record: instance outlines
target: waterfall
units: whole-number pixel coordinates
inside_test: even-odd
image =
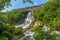
[[[28,28],[29,25],[31,24],[32,20],[33,17],[32,12],[29,12],[26,19],[25,18],[25,22],[22,24],[14,27],[22,27],[23,29]]]
[[[31,23],[32,19],[32,14],[33,13],[29,12],[26,19],[25,20],[24,26],[25,25]]]
[[[33,15],[32,12],[29,12],[26,19],[25,18],[25,22],[22,24],[14,27],[22,27],[23,30],[27,29],[29,29],[24,32],[25,35],[21,38],[18,40],[24,40],[26,37],[27,39],[28,40],[31,38],[32,38],[32,37],[34,33],[35,32],[32,32],[29,28],[29,26],[32,22]]]
[[[34,32],[32,32],[29,28],[29,26],[32,22],[32,18],[33,18],[32,12],[30,12],[27,14],[27,18],[26,18],[24,23],[14,27],[22,27],[23,30],[28,28],[28,31],[27,29],[24,33],[24,36],[18,40],[26,40],[24,39],[29,40],[31,39],[29,38],[33,39]],[[45,25],[42,27],[43,31],[51,30]],[[59,33],[58,38],[57,36],[58,40],[60,37],[59,35],[60,35],[60,32],[56,31],[53,32],[56,32],[58,35]],[[40,25],[40,24],[36,22],[35,25],[35,26]]]

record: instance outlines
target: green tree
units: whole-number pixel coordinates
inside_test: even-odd
[[[58,40],[56,38],[56,34],[54,32],[52,36],[51,33],[53,32],[52,29],[53,30],[60,31],[60,1],[59,3],[60,0],[50,0],[46,3],[45,3],[41,9],[37,8],[38,9],[34,9],[34,16],[36,20],[38,20],[42,21],[44,25],[47,24],[48,24],[52,30],[49,30],[51,31],[46,31],[46,32],[42,30],[39,28],[35,28],[35,29],[34,32],[35,30],[35,35],[33,36],[34,40],[45,40],[43,39],[50,40]]]
[[[34,30],[35,33],[33,37],[34,40],[57,40],[56,37],[57,36],[55,32],[52,30],[44,31],[40,28],[36,28],[35,26],[35,32]]]
[[[11,0],[0,0],[0,10],[4,9],[4,6],[8,6],[9,5]]]
[[[0,40],[6,40],[6,38],[4,37],[0,37]]]
[[[60,21],[60,1],[59,3],[60,0],[50,0],[46,3],[45,3],[41,9],[37,8],[38,9],[34,9],[34,16],[36,20],[39,20],[43,22],[43,24],[47,24],[51,26],[51,28],[54,28],[54,30],[59,30],[60,24],[59,26],[60,22],[59,19]]]

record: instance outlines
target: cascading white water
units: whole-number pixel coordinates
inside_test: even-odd
[[[32,20],[32,14],[33,13],[29,12],[26,19],[25,18],[25,23],[24,21],[23,25],[20,26],[24,29],[29,28],[27,27],[31,24]]]
[[[33,13],[29,12],[26,19],[25,20],[24,26],[25,25],[31,23],[32,18],[32,14]]]
[[[29,12],[26,19],[25,18],[25,22],[22,24],[14,27],[22,27],[22,29],[25,29],[30,27],[28,26],[32,23],[32,19],[33,17],[32,12]],[[24,38],[27,38],[25,37],[30,36],[30,38],[33,36],[34,32],[33,33],[30,29],[28,30],[25,32],[24,31],[25,36],[18,40],[24,40]]]
[[[29,25],[31,24],[32,20],[33,17],[32,12],[29,12],[26,19],[25,18],[25,22],[22,24],[14,27],[22,27],[23,29],[28,28]]]
[[[33,18],[32,12],[29,12],[26,19],[25,18],[25,22],[22,24],[14,27],[22,27],[24,29],[29,28],[29,26],[32,22],[32,18]],[[31,37],[29,38],[33,37],[34,31],[33,33],[30,29],[25,32],[23,33],[25,34],[24,37],[23,37],[20,39],[18,40],[23,40],[29,36]],[[48,26],[43,26],[42,30],[43,28],[44,32],[46,29],[46,31],[50,29],[46,27]],[[56,31],[54,31],[58,34],[60,34],[60,32]],[[28,38],[28,40],[29,40],[29,39]]]

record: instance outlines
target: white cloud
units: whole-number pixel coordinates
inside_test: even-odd
[[[6,10],[1,10],[0,12],[6,12]]]

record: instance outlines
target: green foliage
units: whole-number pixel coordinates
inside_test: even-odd
[[[15,11],[4,13],[6,14],[1,14],[0,19],[0,37],[1,35],[0,40],[7,40],[5,38],[7,37],[9,39],[13,37],[11,36],[18,35],[21,37],[24,35],[22,29],[20,28],[16,28],[14,27],[14,23],[18,23],[20,20],[20,23],[22,19],[26,18],[27,13],[31,10],[21,10],[17,11],[19,10],[13,10]],[[45,24],[43,25],[48,24],[51,28],[51,29],[55,30],[59,30],[60,32],[60,0],[51,0],[42,6],[44,7],[42,8],[38,8],[34,9],[34,16],[36,20],[40,20],[42,23],[42,25]],[[56,40],[56,36],[55,32],[51,31],[53,30],[47,31],[46,32],[40,29],[42,26],[38,26],[35,28],[33,28],[33,30],[35,33],[33,37],[35,40],[45,40],[43,39],[50,40]],[[0,10],[4,9],[5,8],[3,7],[8,5],[8,7],[11,0],[3,0],[5,1],[1,0],[0,1]],[[32,0],[23,0],[24,4],[25,2],[29,2],[33,4]],[[32,27],[34,25],[33,23]],[[23,21],[22,20],[22,22],[23,22]]]
[[[44,23],[42,24],[47,24],[51,26],[51,28],[54,28],[54,30],[60,30],[59,27],[60,29],[60,20],[59,22],[60,18],[60,4],[59,0],[51,0],[42,6],[44,7],[39,9],[39,8],[34,9],[34,17],[38,20],[40,20]]]
[[[49,31],[45,31],[41,30],[40,26],[33,28],[34,33],[35,31],[34,37],[33,35],[34,40],[45,40],[43,39],[48,40],[58,40],[56,39],[57,35],[56,36],[55,32],[51,31],[53,30],[60,31],[60,0],[48,0],[50,1],[43,5],[43,8],[35,8],[34,11],[34,16],[36,20],[40,20],[44,25],[47,24],[50,26],[51,30]],[[51,34],[52,34],[52,35],[51,36]]]
[[[5,38],[11,39],[13,37],[14,33],[16,30],[13,29],[17,29],[13,26],[13,23],[12,25],[7,23],[8,22],[3,22],[6,20],[8,20],[9,23],[10,19],[10,18],[5,19],[3,16],[3,14],[0,18],[1,19],[0,22],[0,36],[7,37]],[[20,32],[20,33],[21,35],[18,36],[23,36],[23,32],[21,30],[23,29],[20,30],[19,28]],[[7,15],[7,16],[12,18],[13,19],[11,16]],[[4,40],[4,38],[1,38],[1,40]],[[5,15],[5,17],[6,17],[6,16]],[[22,32],[22,34],[21,33]]]
[[[44,31],[40,28],[39,27],[35,27],[35,32],[34,30],[35,33],[33,37],[34,40],[57,40],[56,37],[57,36],[55,32],[52,30]]]
[[[23,4],[24,3],[28,2],[33,4],[32,0],[23,0]]]
[[[10,24],[14,24],[14,26],[16,22],[16,24],[19,23],[20,24],[24,22],[24,20],[27,16],[27,13],[31,10],[15,10],[13,11],[4,13],[3,15],[2,13],[2,17],[1,20],[5,22]],[[3,18],[3,19],[2,20],[2,18]],[[22,20],[22,18],[23,18],[23,19]]]
[[[0,35],[1,37],[5,37],[9,39],[10,39],[15,35],[21,36],[22,37],[24,35],[22,29],[20,28],[15,28],[13,25],[9,24],[5,24],[4,22],[0,22]],[[18,34],[15,34],[16,33]]]
[[[21,37],[25,35],[24,34],[21,28],[16,28],[15,30],[14,28],[15,35],[17,35]]]
[[[6,40],[6,38],[4,37],[0,37],[0,40]]]
[[[3,22],[0,22],[0,32],[1,32],[5,29],[4,25],[5,26]]]
[[[0,15],[0,35],[1,37],[5,37],[9,39],[10,40],[14,35],[18,35],[20,37],[24,36],[24,34],[21,28],[16,28],[14,27],[14,23],[16,23],[17,24],[20,20],[20,23],[23,18],[25,19],[27,17],[27,13],[31,11],[29,10],[13,10],[15,11],[8,12],[1,14]]]
[[[11,33],[7,31],[3,31],[3,35],[8,38],[10,38],[8,39],[12,38],[13,34],[11,34]]]
[[[0,10],[4,9],[4,6],[8,6],[9,5],[11,0],[0,0]]]

